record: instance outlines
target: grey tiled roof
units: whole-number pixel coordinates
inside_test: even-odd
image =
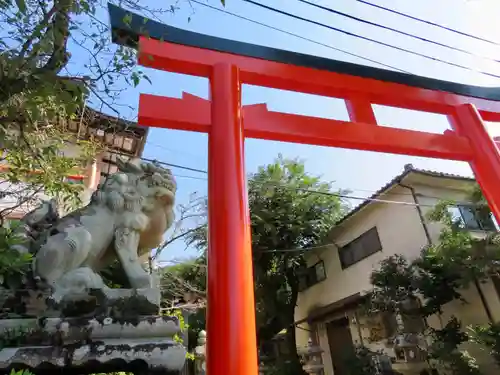
[[[369,204],[372,200],[377,198],[387,190],[395,185],[399,183],[406,177],[410,174],[419,174],[432,177],[452,179],[460,180],[465,181],[474,181],[474,179],[472,178],[459,175],[440,172],[422,169],[414,168],[412,164],[406,164],[402,173],[396,176],[364,201],[349,212],[338,221],[335,226],[339,225],[354,215]]]

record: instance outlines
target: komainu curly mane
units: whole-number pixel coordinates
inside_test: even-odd
[[[121,160],[117,161],[119,172],[108,177],[93,194],[88,205],[61,218],[54,219],[44,212],[51,212],[45,204],[26,217],[41,219],[26,221],[24,228],[44,228],[31,243],[37,245],[32,251],[35,256],[33,266],[34,274],[55,289],[63,290],[65,295],[76,289],[103,288],[102,280],[96,272],[115,258],[119,260],[133,288],[145,288],[151,284],[150,277],[143,269],[140,258],[161,243],[165,231],[173,224],[174,218],[173,208],[175,199],[176,184],[171,172],[155,163],[144,163],[137,159],[125,162]],[[46,223],[42,227],[40,221]]]

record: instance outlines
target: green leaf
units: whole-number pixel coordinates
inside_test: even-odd
[[[142,77],[151,84],[152,84],[152,81],[151,80],[147,75],[143,74]]]
[[[137,87],[139,85],[140,81],[140,77],[138,73],[137,72],[133,72],[131,75],[131,77],[134,87]]]
[[[26,5],[25,0],[16,0],[16,4],[19,10],[22,14],[25,14],[27,9],[26,10]]]
[[[126,26],[130,27],[131,25],[132,19],[132,15],[131,13],[127,13],[123,18],[123,22]]]

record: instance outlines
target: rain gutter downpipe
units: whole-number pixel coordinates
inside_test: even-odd
[[[417,195],[414,188],[410,186],[402,184],[403,183],[398,183],[398,185],[409,190],[411,193],[417,212],[419,216],[420,220],[422,226],[426,237],[427,243],[428,246],[432,245],[432,241],[428,227],[426,221],[425,223],[425,218],[419,203]]]
[[[424,230],[427,241],[427,245],[430,246],[432,245],[432,239],[427,225],[425,221],[425,218],[419,203],[417,195],[413,187],[399,183],[398,185],[409,190],[410,190],[412,196],[418,213],[420,218],[420,221]],[[487,317],[490,323],[494,321],[492,313],[478,280],[476,278],[474,281],[474,285],[477,291],[481,301]]]

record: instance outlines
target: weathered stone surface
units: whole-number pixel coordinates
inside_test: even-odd
[[[60,343],[70,343],[89,340],[114,339],[130,339],[145,338],[172,337],[181,332],[177,318],[168,316],[140,316],[128,322],[118,321],[110,317],[100,318],[58,318],[36,319],[10,319],[0,320],[0,338],[8,334],[7,332],[24,332],[19,343],[19,339],[16,346],[22,346],[23,342],[27,341],[29,345],[48,345],[49,343],[45,341],[36,342],[36,337],[57,337]],[[29,338],[32,333],[35,338],[33,339]]]
[[[32,369],[36,371],[42,369],[60,370],[71,369],[71,373],[81,373],[113,371],[133,371],[135,366],[140,367],[144,370],[161,371],[180,371],[184,365],[187,350],[180,344],[168,339],[163,339],[143,341],[134,340],[124,344],[122,340],[117,340],[104,340],[98,343],[75,345],[67,345],[58,347],[50,346],[40,346],[13,348],[5,348],[0,351],[0,372],[8,372],[9,369],[16,368]]]
[[[0,373],[5,372],[12,368],[27,368],[36,369],[49,367],[82,372],[104,372],[111,367],[116,371],[132,371],[135,365],[149,370],[178,371],[184,366],[186,351],[183,345],[176,342],[174,336],[180,332],[178,319],[174,317],[160,316],[141,316],[134,322],[125,323],[115,321],[111,318],[59,318],[37,319],[8,319],[0,320]]]
[[[47,304],[46,301],[50,296],[50,291],[44,291],[29,289],[24,289],[12,290],[0,288],[0,319],[20,317],[56,316],[60,315],[60,312],[52,311]]]
[[[117,258],[127,277],[129,283],[134,290],[144,292],[143,296],[152,304],[159,305],[158,281],[143,268],[143,257],[161,244],[165,232],[172,225],[174,218],[173,210],[175,198],[176,184],[171,172],[155,163],[145,163],[138,159],[125,162],[117,159],[119,171],[108,178],[93,195],[90,204],[63,217],[56,215],[53,202],[46,202],[23,218],[17,234],[23,238],[23,243],[15,247],[20,252],[30,252],[34,255],[33,270],[33,280],[40,287],[50,289],[52,293],[51,297],[57,303],[79,300],[86,300],[91,291],[99,290],[111,299],[115,292],[106,285],[98,272],[112,261]]]
[[[15,249],[21,253],[30,252],[34,258],[32,271],[28,272],[23,283],[25,289],[15,290],[0,289],[0,374],[9,372],[12,368],[33,370],[37,373],[49,372],[66,373],[146,372],[155,371],[169,372],[182,370],[186,356],[186,349],[177,340],[180,330],[177,318],[159,316],[161,294],[157,275],[148,273],[143,267],[144,257],[163,242],[163,234],[172,225],[176,185],[171,172],[154,163],[144,163],[137,159],[126,162],[117,160],[119,171],[99,186],[88,205],[63,217],[58,215],[54,202],[46,202],[23,218],[17,232],[22,239]],[[99,272],[117,258],[124,272],[130,289],[113,289],[106,285]]]
[[[114,319],[128,319],[134,316],[158,314],[161,296],[161,292],[159,288],[147,288],[143,289],[117,289],[95,290],[89,292],[89,294],[72,296],[72,298],[66,298],[58,303],[50,299],[49,304],[57,310],[61,312],[61,316],[69,317],[82,316],[90,316],[103,315],[112,317]]]
[[[160,288],[132,289],[121,289],[93,290],[81,295],[73,295],[57,303],[52,298],[50,291],[42,291],[25,289],[19,290],[0,289],[0,319],[13,318],[58,317],[92,316],[105,315],[117,318],[144,315],[153,315],[158,314],[161,295]]]

